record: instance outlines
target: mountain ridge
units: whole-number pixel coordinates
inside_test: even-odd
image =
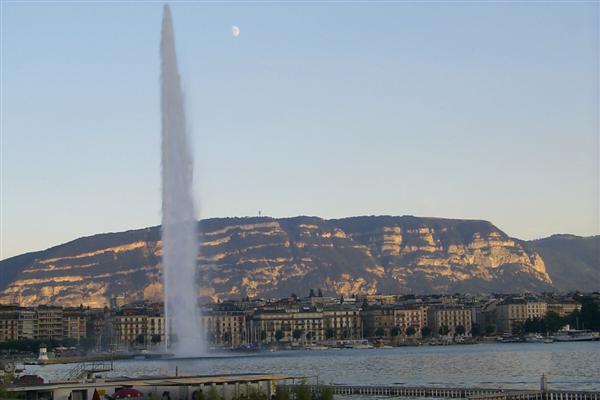
[[[263,217],[231,217],[200,220],[198,269],[200,274],[201,297],[215,300],[232,297],[249,296],[277,297],[306,291],[306,287],[323,287],[325,294],[350,295],[354,293],[399,292],[403,293],[459,291],[480,292],[565,289],[581,283],[567,273],[560,273],[569,265],[569,259],[559,258],[553,250],[563,235],[528,241],[512,238],[488,221],[426,217],[381,215],[328,219],[312,216],[300,216],[283,218]],[[0,302],[20,301],[25,304],[53,302],[77,305],[81,303],[99,307],[115,295],[128,293],[132,299],[158,298],[162,295],[160,261],[161,251],[160,226],[86,236],[40,251],[27,253],[0,261]],[[576,261],[588,280],[600,274],[593,256]],[[552,261],[548,272],[545,257]],[[555,282],[555,277],[566,282]]]

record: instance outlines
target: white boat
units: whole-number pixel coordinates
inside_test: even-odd
[[[312,345],[314,346],[306,346],[305,349],[308,350],[327,350],[330,348],[326,346],[316,345]]]
[[[496,340],[503,343],[513,343],[522,342],[522,338],[518,337],[508,333],[506,333],[501,337]]]
[[[544,339],[542,335],[538,334],[531,334],[526,336],[525,337],[525,342],[532,343],[543,343],[544,341]]]
[[[373,345],[369,344],[368,340],[364,339],[357,339],[353,340],[345,340],[339,341],[336,343],[336,347],[347,349],[370,349],[374,348]]]
[[[357,349],[373,349],[374,347],[373,345],[368,342],[368,340],[364,339],[360,339],[362,340],[356,340],[352,341],[352,348]]]
[[[599,340],[600,336],[596,333],[589,330],[580,330],[568,329],[564,329],[559,331],[552,337],[554,341],[561,342],[571,342],[586,341]]]

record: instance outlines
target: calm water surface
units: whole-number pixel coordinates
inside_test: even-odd
[[[156,360],[129,360],[115,362],[112,376],[128,376],[174,374],[176,366],[181,373],[202,374],[265,372],[307,376],[318,375],[321,382],[340,384],[387,384],[502,387],[511,388],[538,388],[541,374],[547,374],[551,389],[600,390],[600,342],[582,342],[578,343],[528,344],[492,344],[410,347],[384,349],[304,351],[291,351],[262,354],[200,359]],[[27,366],[26,373],[36,373],[48,379],[62,378],[74,365],[52,365],[48,366]]]

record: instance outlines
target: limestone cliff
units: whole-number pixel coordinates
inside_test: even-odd
[[[355,293],[396,292],[474,292],[540,290],[552,288],[552,282],[541,257],[524,242],[511,238],[488,222],[429,218],[380,216],[326,220],[314,217],[277,218],[227,218],[211,219],[200,222],[198,269],[201,296],[214,299],[247,296],[274,297],[287,296],[291,293],[305,294],[310,287],[321,287],[324,293],[350,295]],[[125,294],[131,299],[159,299],[162,293],[160,259],[161,254],[160,227],[100,235],[79,239],[47,250],[0,261],[0,302],[18,301],[28,305],[41,303],[86,304],[102,307],[112,295]]]

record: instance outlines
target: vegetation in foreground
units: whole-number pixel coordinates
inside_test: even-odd
[[[302,382],[294,391],[284,387],[278,387],[274,396],[274,400],[334,400],[334,391],[331,387],[323,386],[319,392],[313,392],[305,382]],[[234,398],[234,400],[269,400],[267,394],[255,388],[250,388],[247,393],[243,393]],[[206,393],[199,391],[194,392],[192,396],[192,400],[223,400],[223,398],[215,388],[210,388]]]

